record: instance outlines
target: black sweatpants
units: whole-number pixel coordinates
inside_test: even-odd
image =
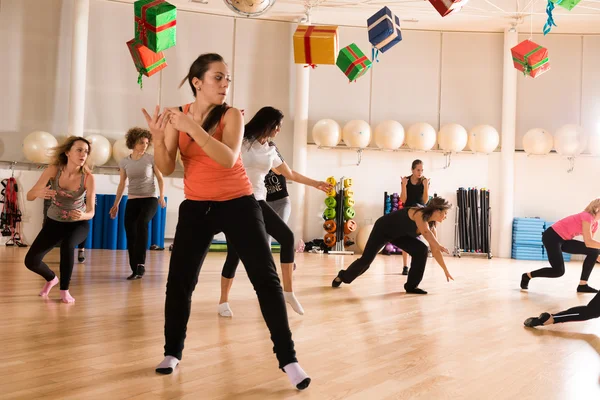
[[[576,240],[564,240],[551,226],[542,234],[542,240],[546,250],[551,267],[539,269],[531,272],[531,276],[535,278],[539,277],[556,278],[564,275],[565,271],[563,252],[574,254],[579,254],[586,255],[580,279],[584,281],[588,280],[595,265],[597,257],[600,253],[599,249],[587,248],[583,242]]]
[[[270,207],[266,201],[260,200],[258,202],[262,210],[263,217],[267,234],[273,237],[281,245],[280,258],[281,263],[294,263],[294,236],[292,231],[276,212]],[[239,263],[239,256],[233,245],[227,238],[227,255],[225,263],[223,267],[222,274],[224,278],[230,279],[234,278],[237,267]]]
[[[342,282],[348,284],[368,270],[371,264],[374,260],[377,254],[385,244],[389,242],[407,252],[411,257],[411,266],[405,287],[409,289],[417,288],[423,277],[428,255],[428,247],[424,242],[414,237],[406,235],[403,231],[403,227],[399,226],[398,220],[401,215],[397,212],[383,216],[377,220],[371,233],[361,257],[357,259],[345,270],[340,271],[339,275]]]
[[[31,246],[24,260],[26,267],[32,271],[40,275],[47,281],[53,280],[56,276],[54,272],[43,261],[44,256],[60,242],[60,290],[68,290],[74,263],[74,249],[82,240],[86,238],[89,230],[89,224],[87,220],[72,222],[60,222],[47,218],[41,230]]]
[[[130,267],[134,273],[138,265],[145,265],[147,249],[148,233],[148,225],[156,213],[158,205],[158,200],[154,197],[136,198],[127,200],[124,218],[124,224],[126,233]]]
[[[173,251],[171,257],[166,292],[165,315],[165,356],[169,355],[181,359],[186,335],[187,323],[190,315],[192,294],[197,283],[199,273],[215,232],[224,232],[228,239],[234,246],[242,261],[258,298],[262,314],[269,330],[280,369],[290,363],[297,362],[282,290],[269,245],[261,208],[253,195],[226,201],[218,202],[185,200],[180,205],[178,222],[175,235]]]
[[[571,308],[553,315],[555,323],[559,323],[579,321],[583,321],[600,317],[600,293],[595,295],[593,299],[589,302],[587,306],[580,306]]]

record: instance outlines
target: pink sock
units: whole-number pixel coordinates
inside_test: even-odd
[[[75,300],[70,294],[68,290],[60,290],[60,296],[63,303],[74,303],[75,301]]]
[[[59,281],[58,279],[55,275],[55,277],[53,280],[46,282],[42,290],[39,294],[39,296],[48,296],[49,293],[53,286],[54,287]]]

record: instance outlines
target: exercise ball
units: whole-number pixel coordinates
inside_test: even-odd
[[[342,130],[342,137],[345,144],[349,147],[364,148],[368,146],[371,140],[371,130],[370,126],[366,121],[360,120],[351,120],[345,124]]]
[[[473,147],[470,147],[470,149],[480,153],[484,153],[488,154],[492,152],[498,147],[499,141],[499,135],[496,129],[489,125],[477,125],[470,130],[469,135],[472,141]]]
[[[381,149],[392,150],[400,148],[404,141],[405,132],[403,126],[399,122],[392,120],[387,120],[378,124],[374,131],[374,137],[376,145]]]
[[[434,128],[430,124],[426,123],[417,123],[410,126],[407,131],[406,136],[406,142],[409,148],[415,150],[420,150],[424,151],[431,150],[434,146],[436,142],[436,132]]]
[[[91,143],[92,150],[88,158],[87,163],[93,166],[99,166],[103,165],[108,162],[111,157],[111,150],[112,150],[109,140],[102,136],[93,134],[85,138],[87,140]]]
[[[182,160],[180,151],[178,149],[177,154],[177,158],[176,156],[177,162],[182,166],[180,167],[184,168],[184,165]]]
[[[591,154],[595,156],[599,156],[600,154],[600,131],[596,131],[589,135],[587,142],[588,142],[588,147],[587,145],[588,150]]]
[[[567,124],[557,130],[554,136],[554,147],[559,154],[565,156],[575,156],[580,154],[585,149],[587,141],[582,127],[574,124]]]
[[[312,132],[313,140],[318,146],[331,147],[337,146],[339,144],[341,137],[341,130],[339,125],[336,121],[329,119],[324,119],[317,122],[313,127]]]
[[[460,152],[466,147],[468,139],[468,135],[465,128],[458,124],[451,123],[443,126],[440,130],[437,138],[440,149],[446,152]]]
[[[58,142],[56,138],[48,132],[40,131],[34,131],[26,136],[22,145],[24,155],[28,161],[36,163],[50,163],[52,156],[51,149],[57,146]]]
[[[126,144],[126,140],[127,139],[123,138],[122,139],[118,139],[113,145],[112,152],[113,158],[116,162],[118,165],[122,159],[128,156],[132,153],[132,150],[127,147]]]
[[[523,148],[525,152],[529,155],[544,155],[548,154],[552,150],[553,142],[553,138],[551,134],[545,130],[540,128],[533,128],[526,132],[523,138]]]

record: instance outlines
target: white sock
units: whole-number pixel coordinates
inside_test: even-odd
[[[306,373],[296,361],[295,363],[291,363],[287,365],[283,368],[293,386],[300,390],[306,389],[309,385],[311,380]]]
[[[225,317],[233,317],[233,313],[227,301],[226,303],[219,304],[218,308],[218,312],[220,316]]]
[[[157,373],[166,374],[170,374],[174,371],[175,367],[179,364],[179,360],[175,357],[171,356],[166,356],[162,362],[156,367],[156,371]]]
[[[301,315],[304,315],[304,311],[301,305],[294,295],[294,292],[289,292],[283,291],[285,301],[290,304],[294,311]]]

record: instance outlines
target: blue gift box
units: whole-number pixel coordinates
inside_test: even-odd
[[[369,41],[375,48],[383,53],[385,52],[402,40],[399,18],[387,7],[384,7],[367,20]]]

